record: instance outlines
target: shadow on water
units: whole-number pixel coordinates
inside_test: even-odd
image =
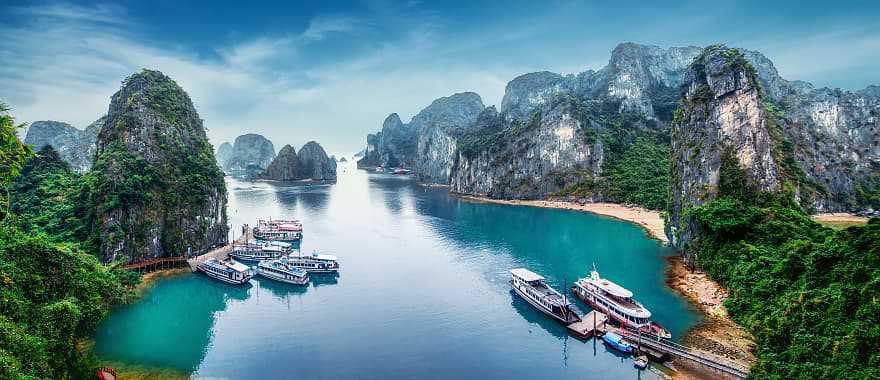
[[[256,276],[251,282],[261,290],[267,290],[272,294],[281,299],[294,295],[297,296],[307,293],[309,288],[309,284],[303,285],[298,285],[285,283],[264,278],[260,276]]]
[[[336,272],[332,273],[311,273],[309,274],[311,286],[318,287],[328,285],[333,285],[338,284],[338,280],[340,276],[340,274]]]
[[[136,303],[115,310],[100,326],[96,334],[95,354],[99,357],[125,357],[128,361],[142,365],[172,368],[192,373],[203,360],[214,336],[213,328],[216,313],[226,310],[230,302],[242,301],[248,298],[252,287],[248,284],[237,286],[225,284],[201,274],[190,274],[160,281]]]
[[[411,197],[412,190],[415,185],[411,178],[403,176],[397,176],[386,174],[375,174],[369,176],[370,192],[379,192],[383,200],[385,206],[391,214],[399,215],[403,212],[405,198]]]
[[[538,326],[555,337],[561,339],[568,337],[565,327],[552,318],[537,310],[530,304],[518,295],[511,289],[509,293],[511,297],[511,305],[518,314],[530,324]]]

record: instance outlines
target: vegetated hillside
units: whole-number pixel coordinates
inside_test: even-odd
[[[9,194],[9,204],[3,199],[0,217],[0,379],[55,379],[88,378],[94,376],[96,363],[76,348],[77,342],[89,336],[114,304],[126,301],[132,297],[131,289],[139,280],[138,275],[104,266],[78,237],[87,229],[83,224],[77,194],[82,187],[83,176],[73,172],[50,146],[34,156],[17,138],[13,121],[6,108],[0,103],[0,156],[0,189],[4,195]]]

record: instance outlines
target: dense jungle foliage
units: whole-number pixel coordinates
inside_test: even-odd
[[[4,106],[0,119],[0,138],[3,142],[0,152],[3,162],[0,166],[0,184],[5,198],[0,223],[0,379],[74,379],[94,377],[95,362],[88,354],[77,348],[77,343],[88,337],[113,304],[128,301],[132,296],[132,287],[140,280],[136,274],[102,265],[89,250],[89,244],[78,239],[89,230],[84,223],[85,213],[76,205],[84,187],[83,177],[72,172],[51,148],[42,150],[35,155],[18,139],[13,119]]]
[[[696,264],[729,289],[731,295],[725,304],[734,320],[751,331],[757,339],[757,362],[752,370],[752,377],[778,379],[801,378],[829,378],[880,379],[880,219],[872,219],[867,225],[834,231],[815,222],[794,202],[791,190],[781,194],[756,193],[747,186],[745,175],[734,161],[727,156],[722,163],[718,198],[704,206],[692,208],[688,212],[702,228],[702,232],[690,248],[695,254]]]

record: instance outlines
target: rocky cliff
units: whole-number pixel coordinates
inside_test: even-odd
[[[106,262],[118,260],[129,261],[199,252],[226,240],[228,230],[226,214],[226,190],[222,172],[217,164],[200,118],[186,92],[172,80],[158,71],[144,70],[127,78],[118,92],[112,96],[108,114],[97,137],[95,162],[92,173],[95,233],[99,242],[102,259]]]
[[[318,142],[310,141],[297,152],[291,145],[285,145],[265,171],[258,178],[281,181],[288,181],[309,179],[319,181],[336,181],[336,160],[328,156]]]
[[[303,178],[326,181],[336,181],[336,174],[337,165],[336,161],[328,156],[322,147],[316,141],[311,141],[307,143],[298,151],[297,156],[301,165],[301,174]]]
[[[232,172],[238,172],[248,174],[256,174],[265,170],[275,157],[275,151],[272,142],[261,135],[257,134],[246,134],[237,137],[234,142],[231,154],[227,162],[226,170]]]
[[[739,50],[718,46],[707,47],[691,64],[684,77],[685,96],[672,124],[671,188],[667,233],[673,246],[684,247],[696,236],[696,227],[686,214],[687,209],[705,204],[717,198],[722,179],[722,168],[726,165],[743,171],[745,185],[753,191],[780,192],[783,182],[773,152],[775,144],[770,134],[770,116],[764,105],[756,71]]]
[[[220,167],[225,170],[232,155],[233,151],[233,146],[228,142],[223,142],[217,149],[215,156],[216,156],[217,162]]]
[[[82,130],[76,128],[66,123],[54,121],[37,121],[32,123],[28,129],[24,142],[31,145],[37,150],[46,145],[52,146],[59,154],[62,159],[71,165],[71,168],[79,172],[84,172],[90,169],[95,152],[95,142],[98,133],[105,120],[104,116]]]
[[[385,121],[381,132],[368,136],[365,156],[359,162],[359,167],[385,166],[390,167],[405,167],[414,170],[424,182],[447,184],[449,180],[449,176],[453,162],[457,135],[474,122],[484,107],[479,95],[472,92],[464,92],[437,99],[413,117],[409,123],[403,124],[397,114],[390,114]]]

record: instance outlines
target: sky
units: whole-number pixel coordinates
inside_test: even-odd
[[[873,1],[812,2],[732,1],[717,2],[543,1],[331,1],[262,3],[235,1],[120,1],[110,3],[0,0],[0,99],[10,105],[18,121],[59,120],[83,128],[107,112],[110,98],[125,77],[143,68],[158,69],[171,77],[189,93],[215,146],[245,133],[259,133],[271,139],[277,152],[285,143],[297,147],[315,139],[330,153],[349,157],[364,147],[366,134],[376,132],[387,115],[396,111],[405,122],[436,98],[464,91],[478,92],[486,105],[500,105],[506,83],[520,74],[546,70],[566,74],[604,67],[617,43],[630,42],[663,46],[703,46],[718,43],[760,51],[772,60],[784,78],[810,81],[815,85],[857,90],[880,82],[880,3]]]

